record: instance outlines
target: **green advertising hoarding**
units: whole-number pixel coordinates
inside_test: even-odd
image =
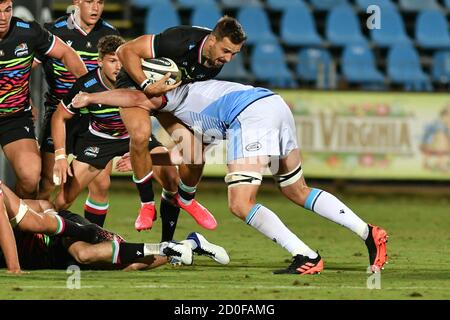
[[[297,129],[297,137],[302,154],[304,175],[311,178],[385,179],[405,179],[450,180],[450,98],[449,94],[427,93],[389,93],[298,91],[277,91],[286,101],[293,112]],[[206,151],[205,176],[223,176],[226,172],[226,154],[225,143],[220,143]]]

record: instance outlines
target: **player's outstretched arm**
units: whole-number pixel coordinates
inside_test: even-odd
[[[128,107],[138,107],[150,111],[159,109],[162,104],[162,98],[158,97],[148,99],[144,93],[140,91],[132,89],[114,89],[116,90],[92,93],[80,93],[76,95],[72,101],[72,106],[77,109],[85,107],[90,104],[98,104],[109,105],[127,108]]]
[[[57,109],[52,116],[51,125],[51,130],[52,138],[54,143],[55,155],[55,162],[53,172],[53,178],[55,185],[63,184],[67,182],[67,175],[72,176],[72,173],[69,164],[68,164],[65,146],[66,136],[66,121],[73,117],[73,115],[66,111],[61,102]]]
[[[48,54],[48,56],[61,60],[69,71],[76,77],[78,78],[86,74],[88,71],[85,65],[80,57],[74,49],[67,45],[61,40],[57,36],[55,44],[52,50]]]
[[[0,247],[2,251],[5,258],[8,273],[21,273],[21,270],[18,257],[17,248],[14,236],[8,217],[4,203],[4,197],[0,186]]]

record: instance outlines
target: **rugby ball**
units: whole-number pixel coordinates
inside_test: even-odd
[[[154,83],[162,78],[166,73],[170,72],[171,74],[170,78],[166,82],[166,84],[173,84],[181,80],[181,72],[178,67],[174,61],[168,58],[155,58],[151,59],[141,59],[142,65],[142,69],[146,77]]]

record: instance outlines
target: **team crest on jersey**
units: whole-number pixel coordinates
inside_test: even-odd
[[[86,45],[87,48],[92,48],[92,46],[91,42],[88,41]]]
[[[73,42],[74,41],[69,40],[66,42],[68,46],[72,46]]]
[[[17,57],[21,57],[29,54],[28,47],[26,43],[21,43],[16,47],[14,52]]]
[[[246,146],[245,149],[250,152],[254,151],[258,151],[262,147],[261,143],[257,142],[253,142],[255,143],[251,143]]]
[[[84,151],[84,155],[88,157],[96,158],[97,157],[99,152],[100,152],[100,148],[95,146],[89,146],[91,147],[87,147]]]
[[[0,57],[3,57],[4,55],[4,51],[2,50],[0,50]]]

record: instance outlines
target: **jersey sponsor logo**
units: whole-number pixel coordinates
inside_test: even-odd
[[[261,149],[262,147],[261,143],[257,142],[253,142],[255,143],[251,143],[246,146],[245,149],[250,152],[255,151],[257,151]]]
[[[84,151],[84,155],[88,157],[96,158],[97,157],[99,152],[100,152],[100,148],[95,146],[89,146],[91,147],[87,147]]]
[[[25,28],[29,29],[30,28],[30,24],[22,22],[17,22],[16,26],[17,25],[19,27]]]
[[[88,88],[96,84],[97,82],[98,81],[94,78],[95,79],[92,79],[84,83],[84,87],[87,88]]]
[[[26,43],[21,43],[16,47],[14,52],[17,57],[21,57],[29,54],[28,47]]]

